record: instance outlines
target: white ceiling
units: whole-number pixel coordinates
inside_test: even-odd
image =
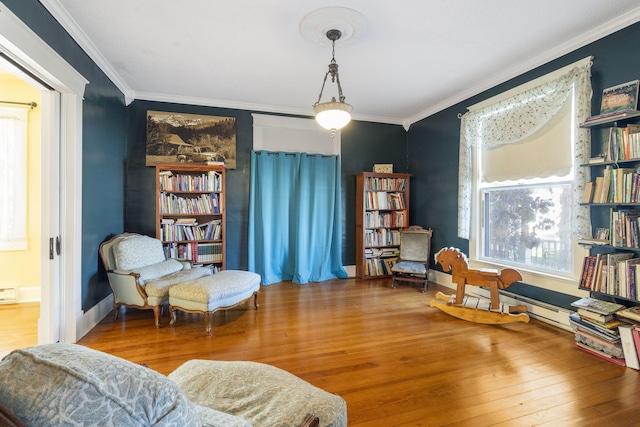
[[[338,0],[230,0],[224,1],[202,0],[40,0],[121,90],[129,102],[135,99],[153,100],[312,116],[312,104],[317,100],[324,75],[331,58],[331,44],[326,40],[311,42],[301,35],[299,27],[305,15],[323,7],[336,6],[355,10],[364,17],[365,28],[357,38],[336,42],[336,59],[346,101],[352,105],[354,119],[408,125],[595,40],[640,20],[640,5],[638,0]]]

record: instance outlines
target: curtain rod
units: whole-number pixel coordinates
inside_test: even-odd
[[[38,106],[36,102],[20,102],[8,101],[4,101],[0,100],[0,103],[6,104],[23,105],[28,106],[32,109]]]

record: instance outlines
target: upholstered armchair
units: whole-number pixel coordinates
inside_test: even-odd
[[[400,231],[400,255],[398,261],[392,268],[392,287],[395,287],[398,282],[408,282],[419,283],[423,285],[423,292],[426,292],[428,281],[428,276],[430,256],[430,246],[432,234],[432,229],[424,229],[419,226],[411,226]]]
[[[107,272],[108,280],[114,296],[114,322],[118,319],[120,306],[133,307],[140,309],[153,309],[156,327],[161,327],[160,317],[163,306],[168,303],[169,289],[171,285],[190,281],[211,273],[210,269],[203,267],[193,268],[189,262],[172,259],[166,259],[161,242],[157,239],[134,233],[123,233],[101,244],[99,252]]]

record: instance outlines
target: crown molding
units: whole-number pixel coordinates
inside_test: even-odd
[[[130,98],[132,90],[111,65],[77,23],[60,4],[57,0],[38,0],[42,4],[78,44],[85,52],[98,66],[124,95],[126,98]]]
[[[410,125],[474,96],[484,91],[492,88],[511,79],[552,61],[613,33],[640,21],[640,7],[635,9],[605,23],[591,30],[540,55],[509,69],[493,78],[484,81],[409,118],[405,121]],[[407,125],[404,129],[408,129]]]

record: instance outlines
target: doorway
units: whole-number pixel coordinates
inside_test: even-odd
[[[12,186],[17,204],[25,207],[26,211],[21,214],[27,231],[26,240],[23,244],[5,243],[0,252],[0,268],[3,272],[0,285],[6,295],[3,302],[8,303],[0,305],[0,329],[2,337],[0,341],[0,356],[14,349],[36,344],[38,343],[38,320],[40,316],[41,264],[41,247],[42,241],[41,224],[43,212],[41,205],[41,114],[41,92],[46,89],[22,73],[8,62],[0,58],[0,107],[7,117],[22,116],[26,123],[26,144],[24,148],[25,160],[17,167],[18,177],[17,182],[23,184]],[[3,150],[10,148],[5,146]]]
[[[0,55],[45,88],[41,93],[41,206],[40,273],[40,316],[38,322],[38,343],[75,342],[85,333],[83,326],[83,313],[81,307],[81,270],[82,250],[81,237],[82,211],[81,207],[82,135],[82,100],[87,80],[70,65],[7,8],[0,2]]]

